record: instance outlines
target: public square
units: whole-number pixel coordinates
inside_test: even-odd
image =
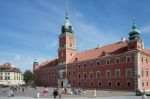
[[[135,96],[135,93],[134,92],[124,91],[118,91],[102,90],[97,90],[97,94],[96,99],[142,99],[142,96]],[[6,96],[8,95],[9,88],[6,88],[6,92],[4,94],[3,92],[3,88],[0,88],[0,99],[32,99],[36,98],[36,89],[34,88],[25,87],[25,89],[23,93],[22,89],[18,90],[14,92],[15,96],[14,97],[10,97]],[[74,95],[62,94],[62,99],[71,99],[69,98],[74,99],[93,99],[92,94],[92,90],[86,90],[86,92],[84,95],[82,91],[80,92],[83,94],[79,95]],[[55,88],[48,88],[48,94],[46,96],[42,95],[42,91],[44,90],[44,87],[38,87],[38,88],[40,91],[40,99],[53,99],[53,94],[52,96],[53,90]],[[149,99],[150,99],[149,95],[148,98]],[[58,96],[57,99],[59,99]]]

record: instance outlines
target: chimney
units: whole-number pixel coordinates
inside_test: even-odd
[[[98,44],[97,48],[98,48],[102,47]]]
[[[125,38],[123,37],[121,37],[121,42],[124,42],[125,40]]]

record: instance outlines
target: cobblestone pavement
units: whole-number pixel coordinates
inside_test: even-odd
[[[140,96],[135,96],[135,93],[134,92],[124,91],[111,91],[107,90],[109,91],[103,90],[97,90],[97,95],[96,99],[142,99],[142,97]],[[0,99],[32,99],[36,98],[36,90],[33,88],[25,88],[24,93],[21,89],[16,91],[17,92],[13,92],[15,93],[15,97],[9,97],[7,96],[9,88],[6,88],[6,92],[4,94],[3,92],[3,88],[0,88]],[[85,94],[77,95],[68,95],[62,94],[62,99],[71,99],[69,98],[74,99],[95,99],[93,98],[92,97],[92,90],[87,90]],[[48,95],[45,96],[41,94],[41,96],[40,94],[40,99],[53,99],[53,95],[52,94],[54,88],[48,88],[49,92],[48,90]],[[40,91],[40,93],[43,93],[42,92],[44,88],[42,87],[38,87]],[[150,97],[147,98],[150,99]]]

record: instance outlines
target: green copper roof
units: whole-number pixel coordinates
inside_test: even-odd
[[[67,33],[65,32],[72,33],[73,33],[73,29],[71,24],[69,20],[68,11],[67,7],[66,6],[66,11],[65,22],[63,26],[62,27],[62,33]]]
[[[129,40],[136,40],[134,39],[139,40],[140,40],[140,31],[136,28],[136,24],[135,23],[133,19],[133,22],[132,29],[129,33]]]

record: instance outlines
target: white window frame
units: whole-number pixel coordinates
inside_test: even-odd
[[[131,76],[132,78],[132,69],[130,68],[126,68],[126,77],[130,78]],[[130,72],[130,76],[128,76],[128,69]]]
[[[120,77],[120,69],[115,69],[115,73],[115,77]],[[119,75],[118,76],[116,72],[119,71]]]
[[[101,72],[100,71],[96,71],[96,77],[98,80],[101,76]],[[97,75],[99,72],[99,78]]]
[[[112,78],[111,77],[111,71],[110,70],[106,70],[106,78]],[[107,73],[109,72],[109,77],[108,77]]]

